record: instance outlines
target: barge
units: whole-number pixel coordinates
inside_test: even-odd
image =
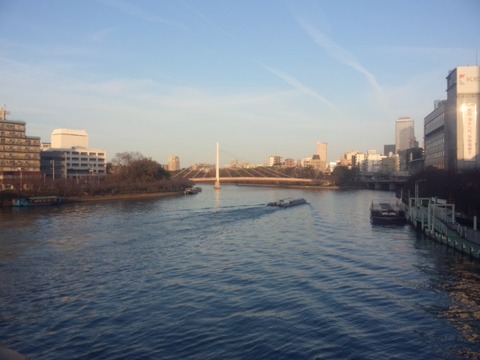
[[[297,198],[295,199],[282,199],[278,201],[268,203],[267,206],[272,206],[285,208],[288,207],[296,206],[304,204],[307,204],[306,200],[303,198]]]
[[[372,224],[383,225],[404,225],[407,221],[406,213],[398,204],[381,200],[383,201],[372,201],[370,209],[370,220]]]
[[[26,197],[14,199],[12,201],[12,206],[17,207],[43,206],[56,205],[60,203],[61,203],[61,199],[59,197],[55,196],[36,196],[34,197]]]

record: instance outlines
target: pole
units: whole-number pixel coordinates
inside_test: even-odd
[[[214,187],[214,189],[218,189],[217,190],[221,189],[219,174],[219,144],[217,141],[216,148],[216,179]]]

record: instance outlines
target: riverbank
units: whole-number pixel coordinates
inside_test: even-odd
[[[134,194],[120,194],[112,195],[92,196],[68,197],[61,200],[68,203],[77,202],[99,202],[108,201],[125,200],[148,199],[166,197],[171,197],[176,196],[183,195],[183,191],[173,191],[169,192],[144,193]]]
[[[144,193],[117,194],[103,195],[89,195],[70,197],[59,197],[61,203],[67,203],[90,202],[102,202],[124,200],[134,200],[149,199],[167,197],[179,196],[184,194],[184,191],[177,191],[160,192]],[[5,199],[0,199],[0,207],[13,207],[13,199],[16,199],[18,197],[13,197]]]
[[[345,188],[337,186],[333,186],[313,185],[294,185],[274,184],[270,184],[250,183],[239,183],[235,184],[230,184],[233,185],[239,186],[254,187],[271,187],[282,188],[303,189],[308,189],[329,190],[349,189],[351,188]]]

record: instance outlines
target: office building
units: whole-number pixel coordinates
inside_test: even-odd
[[[88,133],[84,130],[57,129],[52,132],[51,139],[51,145],[41,152],[41,169],[43,174],[48,177],[56,179],[61,178],[76,178],[96,176],[106,176],[106,152],[102,150],[88,148]]]
[[[424,120],[425,148],[425,165],[447,170],[454,173],[461,171],[480,167],[479,150],[478,142],[480,138],[478,122],[478,110],[480,102],[480,66],[463,66],[450,71],[447,77],[447,100],[435,102],[435,108]]]
[[[480,100],[480,66],[467,66],[465,67],[458,67],[450,72],[447,78],[447,109],[446,118],[445,137],[447,141],[445,145],[445,153],[447,168],[454,172],[480,167],[479,150],[478,138],[479,140],[478,111]]]
[[[409,117],[402,117],[397,119],[395,129],[395,146],[397,154],[402,151],[406,150],[413,147],[417,147],[418,145],[415,139],[414,130],[414,120]]]
[[[168,170],[171,171],[176,171],[180,170],[180,160],[178,156],[175,156],[171,155],[170,157],[169,155]]]
[[[424,118],[424,135],[425,157],[425,168],[432,167],[439,169],[446,169],[445,146],[445,122],[447,105],[447,101],[434,101],[434,110]]]
[[[3,108],[0,108],[0,189],[15,189],[24,188],[36,178],[40,178],[40,137],[26,136],[26,122],[22,121],[7,120],[6,116],[10,113]]]
[[[317,142],[316,147],[316,155],[320,156],[319,157],[320,163],[320,170],[323,172],[325,172],[327,168],[328,161],[327,156],[327,143],[323,143]]]

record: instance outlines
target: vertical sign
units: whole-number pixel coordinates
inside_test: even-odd
[[[469,161],[474,161],[476,154],[477,130],[476,120],[477,118],[477,113],[476,104],[472,103],[465,103],[461,106],[461,110],[463,118],[464,152],[464,160]]]

